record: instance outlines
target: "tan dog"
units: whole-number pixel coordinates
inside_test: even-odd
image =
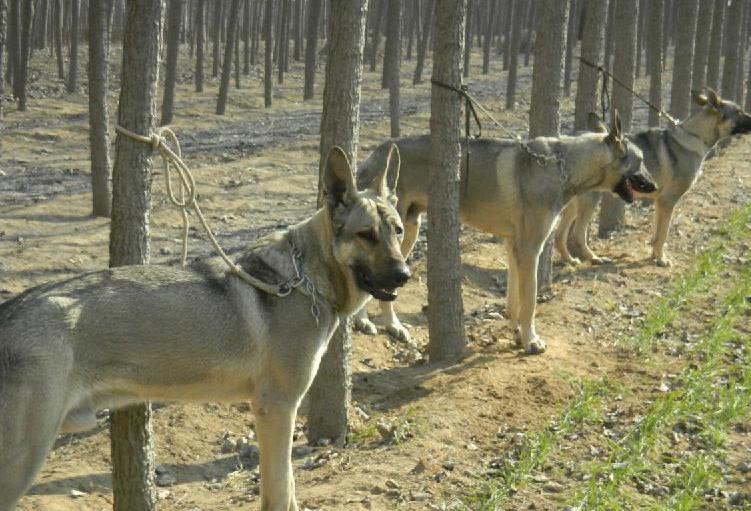
[[[638,194],[639,198],[655,200],[655,230],[651,242],[653,259],[659,266],[669,266],[670,262],[665,252],[665,245],[675,206],[681,198],[693,185],[700,175],[704,158],[717,142],[731,135],[751,132],[751,117],[733,102],[721,99],[714,90],[708,88],[702,93],[694,93],[694,99],[701,108],[677,126],[663,129],[655,128],[626,137],[642,151],[646,168],[658,185],[656,193]],[[599,194],[587,194],[576,197],[564,210],[556,235],[556,246],[563,260],[578,264],[579,258],[599,264],[603,259],[594,254],[587,244],[587,232],[599,198]],[[569,247],[574,251],[574,257],[569,251]]]
[[[556,138],[540,137],[527,142],[528,151],[514,141],[484,139],[471,141],[470,178],[466,181],[466,168],[462,172],[460,216],[463,223],[508,240],[508,266],[507,309],[517,340],[528,353],[539,353],[545,350],[545,343],[535,334],[534,321],[536,303],[538,257],[562,210],[572,197],[595,190],[617,193],[625,200],[632,201],[634,188],[644,191],[654,190],[654,185],[642,171],[640,150],[622,136],[617,113],[609,133]],[[401,155],[400,179],[396,189],[398,198],[397,208],[406,228],[401,250],[405,256],[411,252],[418,235],[422,215],[427,209],[429,183],[433,165],[430,138],[424,136],[395,139]],[[383,164],[392,143],[388,142],[376,149],[360,167],[358,182],[365,185]],[[409,335],[394,313],[393,303],[381,301],[382,320],[390,334],[406,340]],[[366,312],[362,311],[355,320],[358,328],[368,333],[375,333],[375,326],[368,320]],[[467,162],[462,156],[462,166]]]
[[[364,191],[358,193],[347,158],[338,147],[329,153],[324,172],[325,205],[308,219],[282,233],[266,237],[244,251],[236,262],[247,272],[291,292],[283,297],[265,293],[247,284],[221,262],[213,261],[187,269],[158,266],[120,267],[84,275],[65,281],[31,289],[0,306],[0,511],[11,511],[34,479],[58,433],[84,430],[96,425],[95,412],[144,401],[252,401],[260,450],[262,510],[269,511],[297,511],[290,456],[296,411],[317,370],[319,361],[340,318],[358,310],[370,295],[391,300],[410,275],[400,251],[403,224],[388,198],[398,176],[398,153],[377,172]]]

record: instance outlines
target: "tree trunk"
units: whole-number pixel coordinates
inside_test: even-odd
[[[3,60],[6,43],[7,9],[7,0],[0,0],[0,119],[2,119],[3,115],[2,99],[5,92],[5,83],[3,77],[4,60]]]
[[[712,18],[712,24],[707,63],[706,85],[715,89],[718,89],[719,79],[719,73],[722,51],[723,26],[726,0],[715,0]]]
[[[604,61],[604,67],[609,70],[612,70],[612,63],[613,49],[615,41],[614,34],[616,4],[618,0],[608,0],[608,6],[605,36]],[[603,122],[607,122],[605,119]]]
[[[197,0],[196,22],[195,26],[196,34],[196,53],[195,76],[195,89],[198,93],[203,92],[204,72],[204,59],[205,37],[205,23],[204,19],[206,0]]]
[[[648,61],[650,80],[650,102],[661,109],[662,79],[662,75],[663,63],[662,59],[663,19],[664,11],[663,0],[650,0],[649,5],[650,10],[647,25],[647,51],[649,56]],[[660,127],[660,114],[656,111],[650,108],[649,113],[649,127]]]
[[[410,12],[408,34],[408,38],[406,54],[406,60],[412,60],[414,37],[418,31],[420,16],[420,6],[421,0],[414,0],[412,3],[412,11]]]
[[[250,72],[250,40],[252,20],[252,6],[250,0],[244,0],[243,11],[244,18],[243,25],[243,74],[247,76]]]
[[[538,10],[538,0],[533,0],[528,2],[526,8],[527,14],[525,17],[527,29],[527,33],[525,49],[524,67],[529,67],[531,52],[534,30],[535,25],[536,27],[536,21]]]
[[[281,0],[281,15],[278,46],[278,84],[283,84],[285,68],[285,61],[288,48],[288,37],[289,15],[289,6],[290,0]]]
[[[469,22],[465,22],[465,36],[464,38],[465,42],[464,51],[463,74],[464,77],[468,77],[470,71],[471,49],[472,49],[471,45],[472,35],[471,28],[472,24]],[[467,0],[467,20],[471,20],[475,8],[473,0]]]
[[[177,64],[179,48],[179,38],[180,28],[182,21],[182,14],[183,0],[169,0],[169,11],[167,25],[167,55],[161,119],[161,125],[168,125],[173,122],[174,106],[174,101],[177,72]]]
[[[314,96],[314,90],[315,78],[317,63],[316,65],[318,46],[318,35],[317,28],[321,12],[322,0],[309,0],[307,11],[307,35],[307,39],[305,47],[305,68],[304,91],[304,100],[312,99]]]
[[[615,45],[614,54],[613,74],[630,89],[633,89],[636,45],[636,26],[638,18],[637,5],[637,0],[617,0],[614,28]],[[625,214],[625,207],[622,199],[604,193],[600,211],[598,236],[605,237],[622,226]],[[633,97],[629,91],[617,83],[612,83],[612,106],[619,111],[624,134],[630,132],[632,113]]]
[[[744,94],[744,84],[745,70],[744,72],[745,57],[747,45],[747,35],[748,25],[746,19],[746,14],[749,10],[749,0],[745,0],[742,2],[743,6],[743,14],[741,24],[741,35],[739,39],[739,53],[737,61],[735,97],[735,101],[740,104],[743,102]]]
[[[111,169],[109,150],[109,119],[107,103],[109,52],[109,34],[107,28],[107,22],[111,0],[105,1],[90,1],[88,7],[88,27],[89,50],[88,72],[90,141],[92,193],[93,197],[93,215],[99,217],[111,217],[111,191],[110,187]]]
[[[56,53],[56,57],[58,76],[59,80],[65,80],[62,31],[63,27],[63,7],[62,0],[55,0],[55,11],[53,25],[54,23],[54,41]]]
[[[164,8],[162,0],[128,0],[127,15],[123,46],[123,68],[129,71],[122,74],[122,86],[119,101],[118,125],[142,135],[148,135],[155,129],[157,89]],[[148,145],[120,135],[116,139],[113,175],[113,197],[110,242],[110,266],[147,264],[149,260],[149,226],[151,190],[152,148]],[[149,511],[155,509],[154,469],[150,404],[134,406],[112,413],[111,422],[114,511]]]
[[[489,70],[492,36],[494,25],[493,25],[497,0],[490,0],[489,14],[486,21],[485,30],[485,34],[483,43],[483,67],[482,74],[488,74]]]
[[[426,56],[428,42],[430,35],[435,8],[435,0],[428,0],[424,15],[423,22],[422,37],[419,43],[418,49],[416,66],[413,78],[413,86],[422,82],[422,74],[424,66],[425,54]]]
[[[388,80],[390,112],[390,130],[392,139],[400,137],[400,75],[401,53],[401,28],[402,0],[389,0],[386,49],[384,67],[384,73]],[[388,65],[388,73],[385,72]]]
[[[251,44],[251,55],[250,57],[252,66],[256,64],[257,60],[257,55],[261,37],[261,30],[260,28],[263,11],[265,6],[263,0],[257,0],[254,10],[254,14]]]
[[[376,68],[377,62],[378,49],[380,44],[381,26],[383,18],[386,16],[387,0],[378,0],[374,0],[375,7],[374,10],[375,16],[370,48],[371,51],[370,56],[370,71],[374,72]]]
[[[67,92],[71,94],[75,93],[77,89],[78,48],[79,32],[79,0],[71,0],[71,20],[70,43],[69,70],[67,84]]]
[[[266,5],[264,19],[265,58],[264,75],[264,104],[267,109],[272,106],[272,82],[273,66],[272,68],[273,38],[272,30],[273,28],[273,12],[274,0],[266,0]]]
[[[222,69],[221,80],[216,110],[216,115],[223,115],[225,111],[232,66],[232,60],[235,43],[240,6],[240,0],[232,0],[228,17],[227,38],[224,50],[224,59]]]
[[[690,108],[692,76],[692,66],[694,54],[694,45],[696,34],[696,30],[698,6],[698,0],[682,0],[681,7],[677,13],[677,29],[676,48],[674,53],[673,74],[671,89],[670,113],[677,118],[682,119],[688,116]]]
[[[584,0],[583,10],[584,14],[581,51],[581,57],[593,63],[599,63],[602,52],[602,37],[606,14],[605,3],[600,0]],[[575,116],[574,127],[576,131],[587,130],[589,113],[597,110],[598,92],[598,80],[599,74],[597,70],[584,64],[579,64],[577,91],[575,101]]]
[[[431,89],[430,137],[432,161],[428,200],[428,293],[429,359],[433,362],[459,360],[466,349],[466,338],[463,320],[462,273],[459,239],[460,230],[459,203],[461,155],[460,136],[462,121],[462,98],[454,92],[434,84]],[[465,26],[467,15],[466,0],[439,0],[436,4],[434,31],[436,35],[434,48],[432,77],[437,81],[458,87],[461,83]]]
[[[513,0],[512,14],[514,18],[512,28],[509,52],[509,68],[507,82],[506,101],[505,106],[507,110],[513,110],[515,107],[515,97],[518,67],[519,67],[519,56],[525,12],[524,5],[526,0]]]
[[[564,66],[564,52],[566,44],[566,35],[568,2],[556,0],[541,0],[541,13],[537,29],[537,37],[535,43],[535,53],[529,121],[530,128],[529,137],[533,138],[541,136],[558,136],[560,121],[560,100],[562,73]],[[537,287],[539,293],[548,289],[552,283],[552,242],[547,241],[539,258],[537,269]]]
[[[27,94],[26,90],[27,86],[29,61],[31,56],[32,36],[32,25],[34,14],[34,0],[22,0],[20,36],[20,58],[14,74],[14,79],[17,83],[16,89],[16,96],[18,100],[18,111],[26,111],[27,107]]]
[[[237,25],[234,41],[234,61],[235,81],[235,85],[236,89],[241,89],[241,80],[240,76],[241,74],[240,51],[240,29],[239,24],[240,22],[239,19],[235,22]],[[239,13],[240,6],[238,9],[238,17]]]
[[[322,111],[318,194],[320,206],[322,195],[322,174],[328,152],[335,145],[342,148],[353,168],[356,168],[359,133],[359,109],[363,68],[363,59],[367,6],[367,0],[331,0],[331,17]],[[324,437],[340,445],[345,441],[348,429],[347,414],[351,397],[351,335],[350,320],[346,317],[335,332],[321,361],[318,373],[309,391],[310,411],[308,415],[308,441],[315,445]]]
[[[721,93],[722,97],[736,102],[738,60],[741,54],[741,43],[740,39],[742,28],[743,0],[731,0],[728,7],[727,32],[727,48],[723,68]]]
[[[706,84],[707,61],[711,31],[707,25],[707,22],[712,19],[712,14],[713,0],[701,0],[699,3],[694,48],[694,57],[692,67],[692,76],[691,89],[698,90]],[[699,107],[698,103],[689,100],[692,111],[696,111]]]
[[[635,77],[638,78],[641,76],[641,59],[644,36],[645,16],[647,0],[639,0],[638,9],[637,32],[636,43],[635,66]]]
[[[293,59],[297,62],[301,61],[302,51],[302,16],[303,4],[302,0],[294,0],[293,17]]]
[[[665,7],[663,17],[663,23],[662,32],[663,36],[662,45],[662,59],[663,63],[666,63],[668,58],[668,50],[671,38],[670,33],[672,25],[672,20],[674,15],[673,11],[674,5],[674,0],[665,0]]]
[[[577,11],[577,0],[570,0],[569,9],[569,14],[567,26],[565,57],[565,62],[563,76],[563,95],[566,97],[570,96],[571,77],[572,73],[573,59],[574,52],[578,38],[577,36],[578,30],[578,20],[576,15]]]
[[[14,72],[16,68],[19,56],[18,54],[20,46],[19,33],[20,19],[20,0],[9,0],[7,41],[8,60],[5,72],[5,80],[11,87],[14,97],[16,96]]]
[[[219,66],[220,52],[221,36],[222,14],[222,4],[223,0],[214,0],[212,39],[213,43],[212,52],[212,77],[217,77],[219,73]]]

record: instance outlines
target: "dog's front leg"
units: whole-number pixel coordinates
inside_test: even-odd
[[[658,266],[668,267],[671,263],[669,259],[665,256],[664,247],[671,223],[673,211],[677,201],[670,197],[658,197],[655,204],[655,232],[652,241],[652,257]]]
[[[581,261],[569,252],[568,245],[570,230],[577,216],[577,204],[578,198],[575,196],[563,210],[555,235],[555,244],[561,258],[565,262],[569,264],[578,265]]]
[[[601,196],[600,192],[590,192],[592,193],[582,194],[574,199],[577,203],[577,208],[575,220],[571,229],[571,233],[570,240],[576,256],[593,264],[599,264],[611,262],[611,260],[607,258],[597,256],[590,248],[588,242],[588,230],[594,216],[596,208]]]
[[[295,404],[286,403],[286,399],[266,394],[260,399],[253,401],[254,409],[256,413],[256,431],[259,443],[260,459],[261,491],[261,511],[298,511],[295,495],[295,488],[291,462],[292,439],[296,410]]]
[[[519,346],[523,345],[519,328],[519,309],[518,268],[511,243],[507,243],[507,279],[506,302],[506,315],[509,320],[515,343]]]
[[[534,323],[537,289],[537,277],[538,259],[542,248],[523,247],[518,249],[514,247],[515,256],[518,273],[519,307],[519,319],[521,330],[521,338],[526,354],[538,354],[545,351],[546,345],[535,333]]]

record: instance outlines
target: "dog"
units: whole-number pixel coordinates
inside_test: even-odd
[[[510,140],[475,139],[470,142],[470,170],[467,178],[466,159],[466,144],[462,144],[462,181],[460,185],[460,218],[463,223],[481,231],[505,238],[508,242],[508,264],[507,311],[516,340],[530,354],[543,352],[546,344],[535,334],[534,321],[536,303],[538,257],[563,208],[573,196],[595,190],[613,192],[629,203],[634,200],[634,190],[649,192],[654,190],[654,184],[643,169],[641,151],[622,136],[620,120],[616,111],[610,131],[605,135],[590,133],[572,137],[539,137],[521,144]],[[428,191],[433,164],[430,138],[426,136],[401,138],[393,141],[398,146],[401,157],[400,179],[396,191],[398,199],[397,208],[405,229],[402,251],[406,258],[411,251],[418,235],[422,214],[427,211]],[[383,163],[392,141],[378,147],[363,163],[358,174],[358,181],[369,182]],[[409,334],[393,311],[393,301],[381,301],[382,322],[390,334],[402,340],[409,340]],[[355,326],[362,331],[372,334],[377,330],[363,309],[356,317]]]
[[[722,99],[712,88],[705,88],[702,92],[693,92],[693,99],[701,108],[677,126],[662,129],[654,128],[626,137],[642,151],[646,168],[658,185],[658,191],[646,194],[638,193],[637,197],[655,202],[655,229],[651,240],[652,252],[651,257],[658,266],[668,267],[671,263],[665,252],[665,245],[675,206],[684,194],[688,192],[701,174],[704,159],[717,142],[732,135],[748,133],[751,129],[751,117],[739,106],[733,102]],[[575,198],[564,210],[556,235],[556,247],[563,260],[577,265],[582,259],[597,264],[607,261],[592,252],[587,243],[587,232],[600,194],[584,194]],[[570,252],[569,247],[574,250],[574,256]]]
[[[332,148],[323,170],[324,204],[313,216],[281,233],[264,238],[243,250],[235,262],[255,278],[279,286],[279,295],[268,293],[250,285],[216,258],[185,269],[160,266],[124,266],[83,275],[66,281],[33,288],[0,305],[0,511],[10,511],[32,482],[59,432],[78,432],[95,426],[95,412],[145,401],[252,401],[259,444],[262,510],[297,511],[291,461],[292,434],[298,405],[311,383],[330,338],[342,318],[359,309],[370,295],[382,300],[392,300],[411,275],[400,250],[404,226],[390,198],[398,178],[399,158],[396,149],[361,192],[356,189],[354,174],[342,149]]]

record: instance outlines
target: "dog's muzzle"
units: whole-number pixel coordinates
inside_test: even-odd
[[[751,132],[751,115],[743,114],[733,125],[731,132],[734,135],[739,134],[743,134]]]
[[[401,287],[406,284],[411,275],[409,268],[403,263],[382,274],[377,275],[372,272],[366,266],[358,265],[354,267],[354,272],[358,287],[372,295],[375,298],[382,301],[394,301],[397,297],[397,288]]]
[[[628,175],[624,175],[613,190],[621,199],[628,203],[633,203],[636,198],[636,194],[649,194],[656,191],[657,187],[652,179],[642,172],[638,172]]]

